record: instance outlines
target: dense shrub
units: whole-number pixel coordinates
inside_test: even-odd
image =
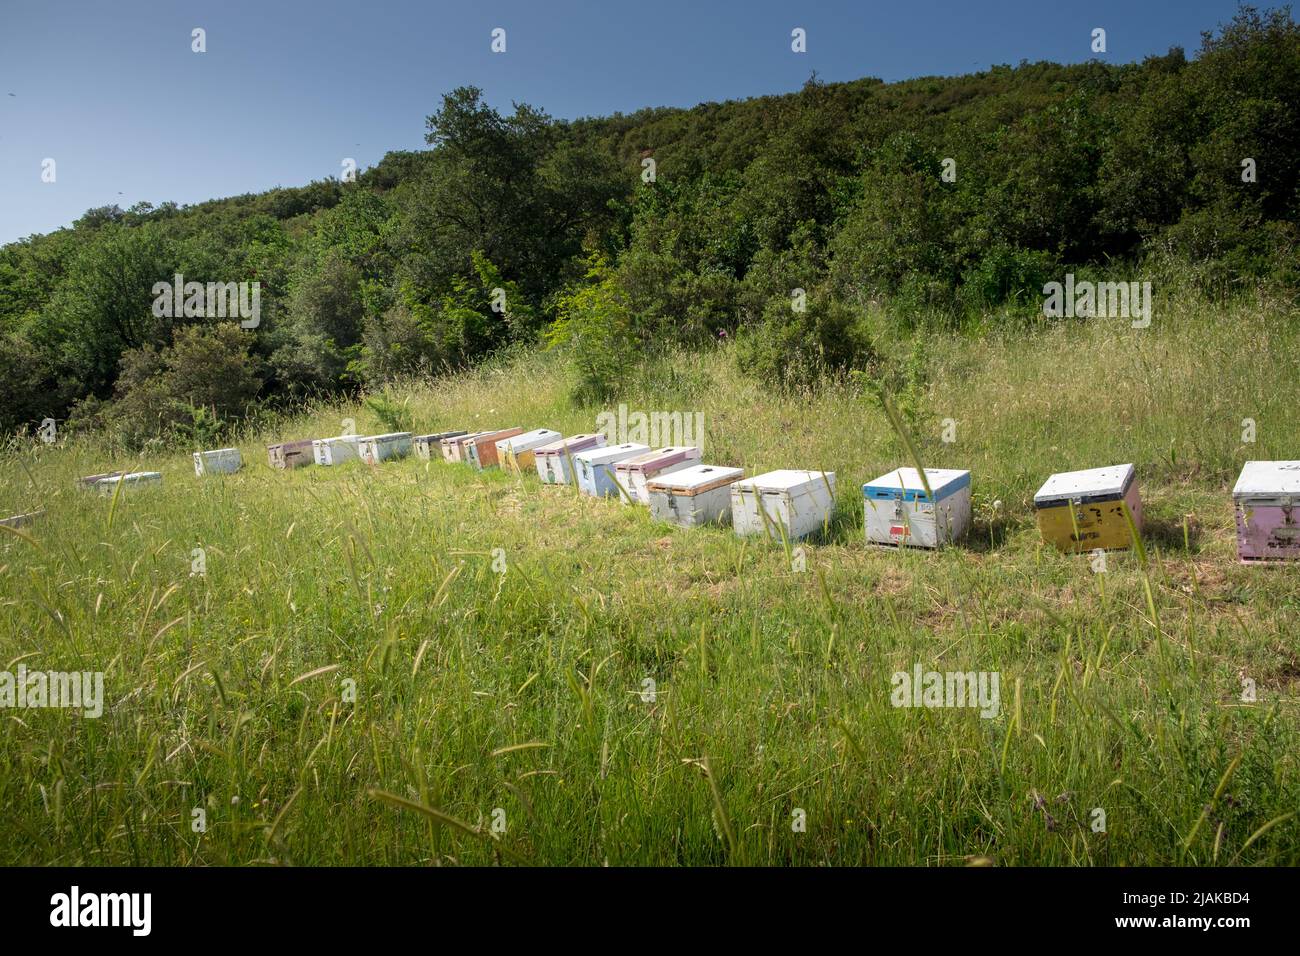
[[[106,404],[94,402],[80,408],[73,421],[84,424],[95,418],[128,445],[138,445],[157,436],[176,441],[205,443],[227,431],[251,410],[264,380],[259,361],[249,353],[251,337],[234,323],[186,326],[177,330],[172,344],[161,349],[148,345],[125,352],[112,401]]]
[[[779,388],[808,387],[824,376],[871,368],[878,359],[859,311],[836,300],[809,295],[804,311],[796,311],[789,296],[771,299],[759,322],[745,327],[738,334],[735,349],[739,369]]]
[[[568,352],[573,370],[572,397],[578,403],[603,403],[617,396],[620,386],[638,356],[626,297],[604,257],[593,257],[585,283],[572,288],[558,298],[555,305],[558,317],[547,333],[548,348],[562,348]]]

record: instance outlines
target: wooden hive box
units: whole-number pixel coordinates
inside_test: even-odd
[[[160,485],[162,481],[162,473],[154,472],[135,472],[131,473],[114,475],[104,479],[95,485],[101,495],[113,495],[121,483],[123,494],[135,488]]]
[[[916,468],[899,468],[863,485],[865,534],[867,543],[894,546],[901,544],[926,548],[936,548],[958,541],[968,533],[971,522],[971,476],[968,470],[926,468],[925,475],[931,489],[928,496]]]
[[[272,468],[283,469],[295,468],[314,464],[313,440],[309,439],[278,443],[268,446],[268,462]]]
[[[242,458],[238,448],[225,448],[215,450],[195,452],[193,456],[196,477],[213,474],[232,474],[239,470],[242,465]]]
[[[647,453],[650,449],[646,445],[634,443],[621,444],[592,448],[573,455],[578,487],[581,493],[594,497],[604,497],[612,495],[624,495],[617,482],[615,465],[620,461]]]
[[[535,450],[539,447],[549,444],[562,437],[560,432],[548,429],[537,429],[497,441],[496,446],[498,459],[502,467],[516,474],[520,474],[525,469],[532,470],[535,466]]]
[[[1125,464],[1051,475],[1034,497],[1038,526],[1044,540],[1065,552],[1078,552],[1099,549],[1122,549],[1131,546],[1132,536],[1124,511],[1126,506],[1136,528],[1141,529],[1141,504],[1134,465]]]
[[[455,463],[467,461],[466,447],[469,442],[478,437],[489,433],[480,431],[475,431],[445,438],[440,442],[444,459],[450,462]]]
[[[411,453],[414,436],[409,432],[394,432],[363,437],[358,443],[358,457],[367,464],[374,465],[386,460],[395,460],[405,457]]]
[[[19,528],[24,527],[30,524],[36,519],[45,515],[45,509],[40,509],[36,511],[19,514],[0,519],[0,525],[12,528]]]
[[[615,467],[616,477],[620,485],[628,491],[629,495],[622,498],[624,503],[649,505],[647,484],[651,479],[690,467],[701,460],[700,448],[693,446],[665,446],[617,463]]]
[[[733,529],[740,535],[767,534],[775,539],[797,540],[824,527],[829,520],[834,506],[835,473],[804,470],[778,470],[730,484]]]
[[[1300,461],[1247,461],[1233,490],[1237,530],[1238,558],[1244,563],[1300,560],[1300,526],[1296,523],[1300,508]]]
[[[571,459],[575,453],[605,446],[606,440],[604,433],[585,433],[576,435],[540,446],[534,450],[536,469],[543,484],[568,484],[574,479],[571,470]]]
[[[331,466],[340,464],[346,461],[358,458],[359,436],[337,436],[328,438],[313,440],[313,451],[315,463],[322,466]]]
[[[435,455],[442,456],[442,443],[444,439],[462,436],[468,433],[461,431],[448,431],[415,436],[413,443],[413,450],[418,459],[427,461],[432,460]]]
[[[523,434],[524,429],[516,427],[501,430],[484,432],[466,442],[464,452],[466,461],[478,471],[498,466],[497,443],[503,439]]]
[[[708,524],[729,522],[731,515],[730,485],[744,476],[741,468],[694,464],[685,468],[653,477],[647,483],[648,501],[652,517],[683,527],[698,527]]]
[[[77,487],[82,490],[89,490],[94,488],[101,482],[109,478],[114,478],[119,477],[124,473],[120,471],[111,472],[81,477],[77,479]]]

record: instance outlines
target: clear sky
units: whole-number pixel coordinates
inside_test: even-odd
[[[422,148],[425,118],[454,86],[476,84],[498,109],[522,100],[563,118],[633,111],[644,106],[678,106],[796,90],[814,69],[823,81],[963,74],[1004,62],[1088,60],[1093,27],[1107,30],[1107,62],[1131,62],[1180,44],[1190,54],[1199,47],[1200,33],[1232,18],[1236,0],[834,0],[795,2],[764,0],[463,0],[454,4],[430,0],[0,0],[0,243],[69,224],[91,206],[169,201],[184,204],[339,175],[345,156],[365,169],[392,149]],[[791,29],[807,30],[807,54],[791,52]],[[506,53],[491,52],[491,32],[506,30]],[[191,32],[205,29],[207,52],[193,53]],[[56,162],[54,183],[42,182],[42,162]]]

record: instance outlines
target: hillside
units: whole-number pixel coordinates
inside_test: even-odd
[[[962,77],[808,85],[789,95],[563,122],[529,105],[504,115],[467,87],[446,94],[427,120],[428,151],[393,153],[351,182],[326,181],[180,208],[167,204],[92,209],[72,227],[0,248],[0,429],[22,433],[49,417],[65,432],[98,431],[118,447],[207,444],[308,400],[339,399],[411,374],[438,375],[470,366],[504,349],[548,344],[565,354],[575,400],[614,400],[640,360],[725,337],[736,339],[738,367],[758,380],[796,389],[856,369],[884,383],[906,372],[881,364],[888,345],[872,338],[868,313],[887,306],[897,335],[930,328],[981,331],[1040,328],[1043,284],[1072,274],[1098,281],[1152,281],[1157,303],[1191,290],[1219,303],[1259,294],[1294,302],[1300,213],[1300,32],[1289,13],[1246,10],[1211,31],[1193,56],[1178,49],[1135,65],[1023,63]],[[258,284],[256,328],[198,315],[158,314],[156,286],[180,276],[193,283]],[[806,311],[790,309],[797,289],[806,296]]]
[[[46,512],[19,536],[0,529],[0,656],[29,667],[105,669],[105,714],[95,721],[61,710],[28,711],[0,722],[0,823],[4,863],[91,864],[1099,864],[1299,864],[1300,666],[1293,632],[1300,591],[1293,571],[1236,563],[1230,485],[1244,459],[1294,457],[1300,379],[1283,373],[1300,345],[1295,308],[1263,298],[1222,308],[1197,297],[1171,304],[1164,321],[1137,333],[1125,323],[1064,323],[1041,335],[932,333],[905,342],[882,311],[868,313],[875,338],[897,346],[883,360],[909,371],[893,390],[928,466],[972,468],[976,523],[966,546],[925,554],[865,546],[860,484],[907,459],[879,407],[846,383],[783,395],[737,370],[731,342],[647,361],[623,387],[630,408],[703,412],[706,460],[747,468],[816,467],[837,473],[836,516],[804,549],[802,571],[787,551],[717,529],[679,530],[653,522],[645,510],[462,465],[417,460],[275,472],[264,463],[266,442],[334,433],[351,417],[360,431],[514,425],[588,432],[605,405],[574,404],[565,357],[521,349],[456,375],[399,382],[367,403],[338,401],[235,434],[247,465],[233,476],[196,479],[188,455],[159,449],[128,455],[103,440],[27,446],[0,461],[0,507]],[[1041,544],[1030,504],[1049,472],[1121,461],[1136,463],[1146,508],[1146,555],[1110,553],[1104,573]],[[922,667],[1001,673],[1000,713],[891,707],[891,674]],[[126,466],[160,469],[164,484],[112,499],[75,490],[75,477]],[[1255,681],[1257,700],[1243,701],[1243,678]],[[205,810],[206,832],[193,832],[194,810]]]

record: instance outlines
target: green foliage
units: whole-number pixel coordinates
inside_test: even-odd
[[[1130,65],[1024,63],[957,77],[827,84],[813,79],[795,94],[565,122],[524,103],[498,112],[474,86],[452,90],[426,120],[427,150],[393,152],[351,184],[329,180],[183,207],[168,203],[92,208],[70,229],[0,247],[0,430],[21,430],[91,397],[112,403],[124,354],[142,348],[164,349],[185,320],[152,315],[153,284],[183,272],[188,281],[261,282],[262,324],[251,336],[249,354],[268,365],[258,407],[293,405],[305,396],[349,394],[404,375],[441,375],[514,346],[531,346],[551,323],[573,347],[578,395],[610,394],[631,359],[700,347],[743,329],[745,362],[782,380],[807,378],[814,367],[852,368],[859,344],[831,342],[837,319],[776,320],[771,305],[801,287],[865,313],[887,313],[899,327],[1021,328],[1037,308],[1043,283],[1071,271],[1124,282],[1148,275],[1219,297],[1257,293],[1288,299],[1300,289],[1300,31],[1288,10],[1241,8],[1189,57],[1180,49]],[[654,159],[654,180],[642,179],[644,159]],[[777,357],[788,352],[802,365],[787,369]]]
[[[572,399],[579,403],[602,403],[616,397],[637,356],[626,297],[611,272],[608,261],[599,255],[590,260],[585,282],[569,289],[557,298],[555,305],[556,319],[546,332],[547,348],[563,348],[570,358],[573,380],[570,391]]]
[[[249,353],[250,336],[233,323],[185,326],[177,330],[173,343],[160,349],[148,344],[123,353],[122,364],[111,404],[92,402],[73,411],[73,427],[100,424],[128,447],[135,447],[155,438],[190,444],[206,444],[235,425],[249,413],[263,383],[260,362]]]
[[[790,296],[773,298],[765,308],[761,322],[742,328],[735,345],[736,360],[741,369],[761,380],[785,389],[811,386],[824,377],[840,375],[851,370],[870,370],[878,358],[859,311],[841,302],[810,294],[803,311],[795,311]]]
[[[366,397],[365,404],[382,424],[387,432],[400,432],[413,430],[414,419],[409,406],[409,395],[401,403],[395,400],[387,392]]]

